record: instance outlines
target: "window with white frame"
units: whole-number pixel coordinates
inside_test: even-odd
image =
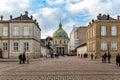
[[[29,44],[30,43],[26,42],[24,44],[24,51],[28,51],[29,49]]]
[[[94,27],[92,33],[93,31],[93,37],[95,37],[95,30]]]
[[[8,36],[8,27],[3,27],[3,36]]]
[[[3,51],[7,51],[7,46],[8,46],[7,42],[3,42]]]
[[[24,36],[28,36],[29,34],[29,28],[30,27],[26,26],[24,28]]]
[[[111,29],[111,36],[116,36],[117,34],[117,27],[116,26],[112,26]]]
[[[14,42],[14,51],[18,51],[18,42]]]
[[[15,26],[14,28],[13,26],[13,36],[18,36],[19,34],[19,27]]]
[[[93,52],[95,49],[95,43],[93,43]]]
[[[101,50],[103,51],[107,50],[107,43],[105,42],[101,42]]]
[[[117,42],[111,42],[111,50],[117,50]]]
[[[90,30],[90,38],[92,38],[92,30]]]
[[[89,44],[89,50],[92,51],[92,44]]]
[[[88,32],[88,40],[89,38],[89,30]]]
[[[106,36],[106,26],[101,26],[101,36]]]

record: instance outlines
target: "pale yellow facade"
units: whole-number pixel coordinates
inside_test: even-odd
[[[13,18],[11,16],[10,20],[6,20],[8,21],[1,19],[0,22],[0,47],[2,50],[2,58],[18,58],[19,55],[24,53],[25,51],[26,56],[29,56],[31,58],[35,58],[40,57],[41,53],[40,43],[41,29],[40,29],[38,24],[35,19],[34,21],[31,16],[31,18],[29,18],[28,13],[25,13],[25,15],[22,15],[19,17],[11,19]],[[6,32],[5,34],[4,30],[4,27],[7,27]],[[27,50],[25,50],[24,44],[26,43]],[[17,31],[14,31],[14,27],[17,27]],[[26,35],[25,28],[26,26],[27,28],[27,33]],[[25,18],[24,20],[24,17],[27,17],[28,19]],[[6,46],[3,44],[6,43]],[[8,35],[3,35],[6,34]],[[2,49],[5,48],[7,49]],[[20,21],[19,19],[20,18]]]
[[[106,15],[101,16],[101,14],[99,15],[97,20],[93,21],[95,20],[92,20],[92,23],[90,23],[87,29],[87,52],[90,56],[90,54],[94,54],[94,56],[99,57],[101,57],[106,51],[107,55],[109,52],[112,56],[116,56],[118,52],[119,54],[120,52],[120,20],[118,19],[110,19],[112,18],[108,15],[106,16],[107,19],[103,18],[102,20],[102,17],[105,17],[105,16]],[[112,32],[112,27],[115,26],[115,30],[114,28]],[[102,29],[102,26],[104,26],[104,29]],[[100,20],[99,17],[100,17],[101,17]],[[115,33],[114,34],[114,35],[111,34]],[[113,44],[114,43],[116,44]]]

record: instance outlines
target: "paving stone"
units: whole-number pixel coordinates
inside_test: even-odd
[[[102,64],[101,59],[94,60],[92,61],[88,59],[81,59],[77,57],[61,57],[58,59],[53,59],[47,58],[49,59],[39,60],[39,59],[34,61],[29,64],[18,64],[18,62],[4,62],[0,63],[0,80],[120,80],[120,68],[118,67],[116,67],[115,60],[114,58],[112,59],[111,64],[107,63],[103,63]]]

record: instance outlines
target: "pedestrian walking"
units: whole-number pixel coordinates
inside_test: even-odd
[[[109,52],[107,58],[108,56],[108,63],[110,63],[111,56]]]
[[[23,63],[25,63],[26,59],[25,53],[23,53]]]
[[[19,57],[19,64],[22,64],[22,60],[23,60],[22,54],[20,54]]]
[[[92,53],[91,56],[91,60],[93,60],[94,55]]]
[[[116,65],[120,67],[120,57],[119,52],[116,57]]]
[[[105,51],[104,57],[104,61],[106,64],[106,61],[107,55]]]
[[[54,54],[52,53],[51,53],[51,57],[52,59]]]
[[[104,63],[104,55],[102,55],[102,63]]]

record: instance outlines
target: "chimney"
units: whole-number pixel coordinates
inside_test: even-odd
[[[12,20],[12,15],[10,15],[10,20]]]
[[[34,20],[35,22],[36,24],[36,19]]]
[[[118,14],[117,19],[118,20],[120,20],[120,16]]]
[[[31,18],[33,21],[33,16],[31,14]]]
[[[20,16],[20,20],[22,20],[22,13]]]
[[[108,14],[107,16],[107,20],[109,20],[110,19],[110,15]]]
[[[98,20],[101,20],[102,14],[100,12],[99,15],[97,17]]]
[[[25,11],[25,15],[28,16],[28,11]]]
[[[91,22],[89,22],[89,25],[91,25]]]
[[[92,23],[94,23],[94,19],[92,19]]]
[[[1,16],[1,22],[3,20],[3,16]]]

